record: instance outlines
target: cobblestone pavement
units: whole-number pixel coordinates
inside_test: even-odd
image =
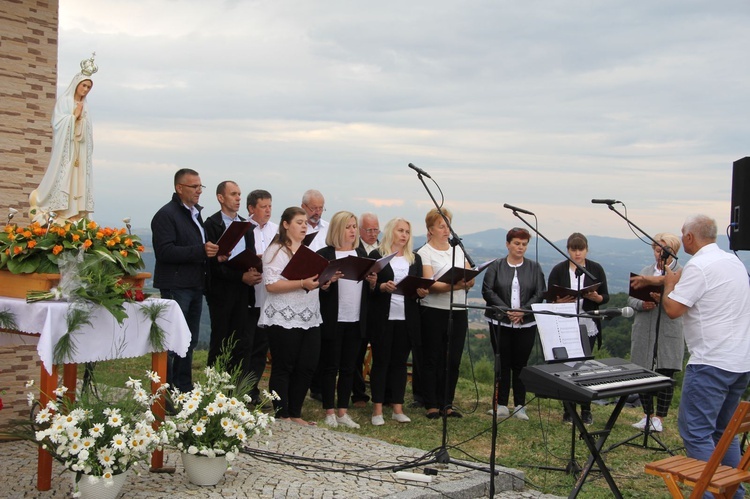
[[[273,436],[254,442],[248,453],[241,453],[218,485],[211,487],[198,487],[187,482],[178,452],[165,451],[165,466],[175,468],[175,473],[150,473],[144,470],[138,475],[130,474],[119,498],[128,498],[268,498],[307,497],[312,498],[352,498],[387,497],[394,499],[439,498],[483,498],[489,495],[489,475],[484,472],[471,470],[455,465],[432,465],[438,472],[430,484],[396,479],[392,469],[395,465],[407,463],[424,455],[422,450],[397,446],[366,437],[314,427],[304,427],[288,422],[276,422]],[[72,474],[64,471],[60,464],[54,463],[52,489],[44,492],[36,491],[36,447],[27,442],[5,442],[0,445],[0,466],[5,477],[0,488],[0,498],[69,498],[72,493]],[[555,497],[523,489],[523,472],[499,467],[495,497],[506,499],[533,498],[551,499]],[[423,465],[411,471],[421,472]]]

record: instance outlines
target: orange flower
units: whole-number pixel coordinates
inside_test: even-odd
[[[124,242],[124,245],[127,247],[132,247],[133,245],[132,239],[128,238],[126,238]]]
[[[95,221],[90,221],[87,225],[86,227],[90,230],[94,230],[98,228],[98,227]]]
[[[137,249],[139,252],[143,252],[145,251],[145,247],[143,245],[139,245],[137,248]]]
[[[21,234],[19,233],[23,233],[24,229],[21,227],[17,227],[15,231],[15,232]]]
[[[120,235],[125,235],[127,233],[127,229],[123,227],[123,228],[120,229],[119,232]]]
[[[72,240],[75,241],[79,241],[80,239],[80,234],[72,234]]]
[[[54,255],[58,255],[59,253],[63,251],[63,246],[61,245],[55,245],[52,250],[52,252]]]
[[[14,227],[11,225],[6,225],[4,229],[5,232],[9,234],[13,232],[14,232]]]
[[[98,239],[102,239],[104,237],[104,233],[100,231],[98,231],[95,236]]]
[[[16,255],[20,254],[23,250],[20,246],[16,246],[13,248],[13,252],[15,256]]]
[[[104,228],[103,231],[104,234],[108,237],[112,236],[113,232],[113,229],[111,228]]]
[[[39,236],[44,234],[45,231],[44,228],[40,227],[41,226],[37,226],[32,228],[34,235],[35,235]]]
[[[10,248],[8,248],[5,250],[5,254],[9,256],[10,256]]]
[[[127,257],[128,256],[128,252],[125,250],[121,250],[120,253],[123,257]]]
[[[27,244],[27,247],[30,249],[35,247],[37,243],[37,241],[35,240],[29,240]]]
[[[116,244],[114,240],[109,240],[105,242],[107,247],[112,247]]]
[[[88,239],[84,241],[83,246],[84,248],[88,249],[93,243],[91,239]]]
[[[23,233],[23,236],[26,238],[31,238],[32,236],[32,235],[31,231],[27,230],[26,229]]]
[[[115,243],[119,244],[121,242],[121,238],[118,236],[120,235],[116,236],[112,239],[116,242]]]

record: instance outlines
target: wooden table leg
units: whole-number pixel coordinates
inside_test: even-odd
[[[77,363],[66,363],[63,367],[63,384],[67,389],[65,396],[71,403],[75,402],[76,395],[77,381]]]
[[[156,394],[162,384],[161,382],[166,380],[167,374],[167,352],[152,352],[152,371],[157,373],[161,381],[158,383],[151,381],[152,394]],[[151,409],[155,419],[152,426],[156,431],[165,417],[165,401],[163,396],[159,396],[153,403]],[[163,450],[155,450],[152,455],[151,464],[151,471],[159,471],[163,469]]]
[[[51,486],[52,460],[52,456],[40,446],[38,448],[37,483],[37,490],[44,491],[50,490]],[[52,366],[52,373],[48,374],[44,366],[42,364],[40,379],[40,395],[39,399],[43,408],[49,402],[54,390],[57,388],[57,381],[58,375],[57,366]]]

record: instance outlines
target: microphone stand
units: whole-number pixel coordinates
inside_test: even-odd
[[[646,425],[643,431],[636,434],[620,442],[614,444],[602,452],[606,453],[613,449],[622,445],[628,445],[645,449],[660,451],[664,451],[672,456],[676,453],[664,444],[655,433],[652,428],[650,414],[646,414]],[[625,215],[621,213],[614,207],[614,203],[607,203],[609,209],[619,216],[631,227],[635,229],[641,234],[661,249],[662,269],[662,277],[666,272],[667,262],[671,256],[676,261],[677,257],[670,248],[660,242],[655,240],[652,236],[635,224]],[[662,304],[663,300],[663,293],[660,293],[659,303],[657,305],[657,317],[655,325],[655,335],[652,356],[652,361],[651,370],[656,372],[658,361],[658,346],[660,335],[660,328],[663,310]],[[639,445],[631,442],[638,439],[643,435],[643,442]],[[649,437],[658,445],[654,447],[649,445]]]
[[[455,460],[451,458],[447,449],[447,436],[448,412],[449,406],[444,406],[442,410],[442,435],[440,447],[432,451],[434,458],[423,461],[417,461],[395,467],[394,471],[402,470],[430,464],[452,464],[469,469],[490,473],[491,477],[490,484],[490,497],[494,497],[494,477],[499,475],[499,472],[489,468]],[[460,246],[470,267],[476,266],[466,251],[461,240],[453,229],[450,221],[443,211],[424,180],[422,171],[418,171],[417,176],[434,204],[437,211],[441,216],[449,229],[451,235],[450,244],[452,248],[451,267],[455,264],[456,246]],[[450,349],[453,333],[453,289],[456,278],[453,274],[450,285],[450,304],[447,328],[447,337],[445,355],[445,379],[443,400],[447,401],[449,392],[450,356]]]
[[[517,209],[510,207],[512,213],[536,234],[540,238],[546,242],[554,249],[564,257],[568,262],[576,267],[575,273],[578,278],[578,289],[576,295],[576,317],[583,317],[580,313],[581,292],[580,277],[584,274],[588,276],[592,281],[597,281],[596,277],[585,268],[573,260],[564,252],[560,249],[518,213]],[[571,449],[570,458],[565,468],[543,467],[539,467],[539,469],[547,469],[553,471],[563,471],[567,474],[577,475],[582,469],[575,459],[576,437],[576,426],[574,423],[571,427]],[[575,403],[567,401],[563,401],[564,409],[572,416],[576,412]],[[588,340],[582,338],[582,342]],[[591,318],[595,318],[592,316],[585,316]]]

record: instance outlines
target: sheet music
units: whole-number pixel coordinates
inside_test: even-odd
[[[545,314],[534,314],[538,329],[545,360],[550,361],[555,360],[552,348],[562,347],[566,349],[568,358],[573,359],[586,357],[582,345],[578,317],[563,317]],[[530,305],[534,311],[545,311],[576,314],[576,308],[575,303],[538,303]]]

